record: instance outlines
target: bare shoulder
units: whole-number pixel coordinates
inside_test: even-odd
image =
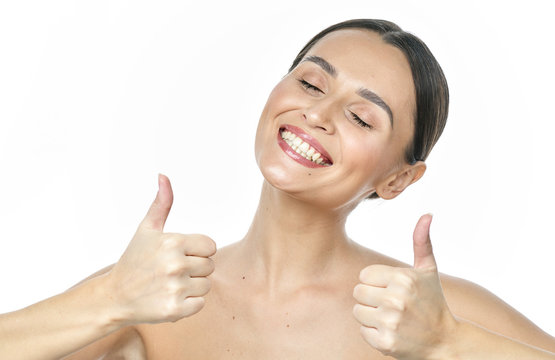
[[[504,301],[483,287],[469,281],[449,275],[441,274],[441,281],[445,297],[451,311],[457,318],[472,322],[490,331],[551,351],[555,351],[555,339],[541,329],[519,312]],[[397,267],[412,267],[410,265],[356,244],[358,251],[357,259],[354,263],[365,264],[361,269],[368,265],[379,264]]]
[[[498,297],[483,287],[472,282],[459,278],[443,274],[441,274],[441,281],[445,296],[450,309],[456,317],[469,321],[489,330],[520,341],[552,351],[555,351],[555,338],[544,332],[522,314]]]
[[[396,259],[383,254],[365,247],[356,242],[352,242],[353,252],[353,263],[360,267],[360,270],[367,266],[377,264],[385,265],[395,267],[409,267],[411,266]]]

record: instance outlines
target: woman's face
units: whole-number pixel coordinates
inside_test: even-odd
[[[307,200],[329,208],[337,208],[356,204],[388,182],[398,173],[408,166],[404,161],[404,150],[413,137],[413,115],[415,107],[414,88],[410,67],[402,52],[396,48],[383,42],[378,34],[364,30],[348,29],[330,33],[316,43],[297,67],[281,80],[273,90],[262,113],[257,131],[255,150],[257,162],[266,180],[273,186],[297,198]]]

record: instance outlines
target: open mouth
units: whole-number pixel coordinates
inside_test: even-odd
[[[279,129],[279,140],[281,140],[280,145],[285,152],[296,161],[308,167],[322,167],[331,166],[333,163],[329,157],[315,139],[313,139],[307,134],[300,129],[289,125]]]

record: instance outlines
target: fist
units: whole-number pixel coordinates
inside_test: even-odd
[[[414,255],[414,268],[400,268],[381,265],[368,266],[360,272],[360,283],[354,288],[354,296],[357,302],[353,310],[355,318],[361,323],[361,334],[368,343],[385,355],[390,355],[398,359],[425,359],[432,354],[438,354],[445,337],[450,332],[455,321],[447,306],[442,290],[429,235],[429,228],[432,219],[430,215],[423,215],[416,226],[413,239]]]
[[[204,305],[204,297],[210,289],[210,281],[207,277],[214,271],[214,263],[210,257],[216,253],[216,246],[213,240],[203,235],[187,235],[162,232],[173,202],[173,193],[168,177],[159,174],[159,192],[124,253],[107,276],[108,287],[112,298],[120,310],[127,325],[141,323],[154,323],[175,321],[198,312]]]

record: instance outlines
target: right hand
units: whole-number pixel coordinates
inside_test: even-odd
[[[164,233],[163,228],[173,202],[173,192],[168,178],[163,175],[158,175],[159,190],[155,199],[121,258],[107,275],[109,296],[116,302],[123,314],[123,320],[126,325],[142,323],[157,323],[178,320],[196,313],[201,310],[205,302],[203,296],[207,294],[210,288],[210,281],[207,277],[214,271],[214,262],[209,257],[215,254],[216,246],[213,240],[203,235],[186,235],[174,233]]]

